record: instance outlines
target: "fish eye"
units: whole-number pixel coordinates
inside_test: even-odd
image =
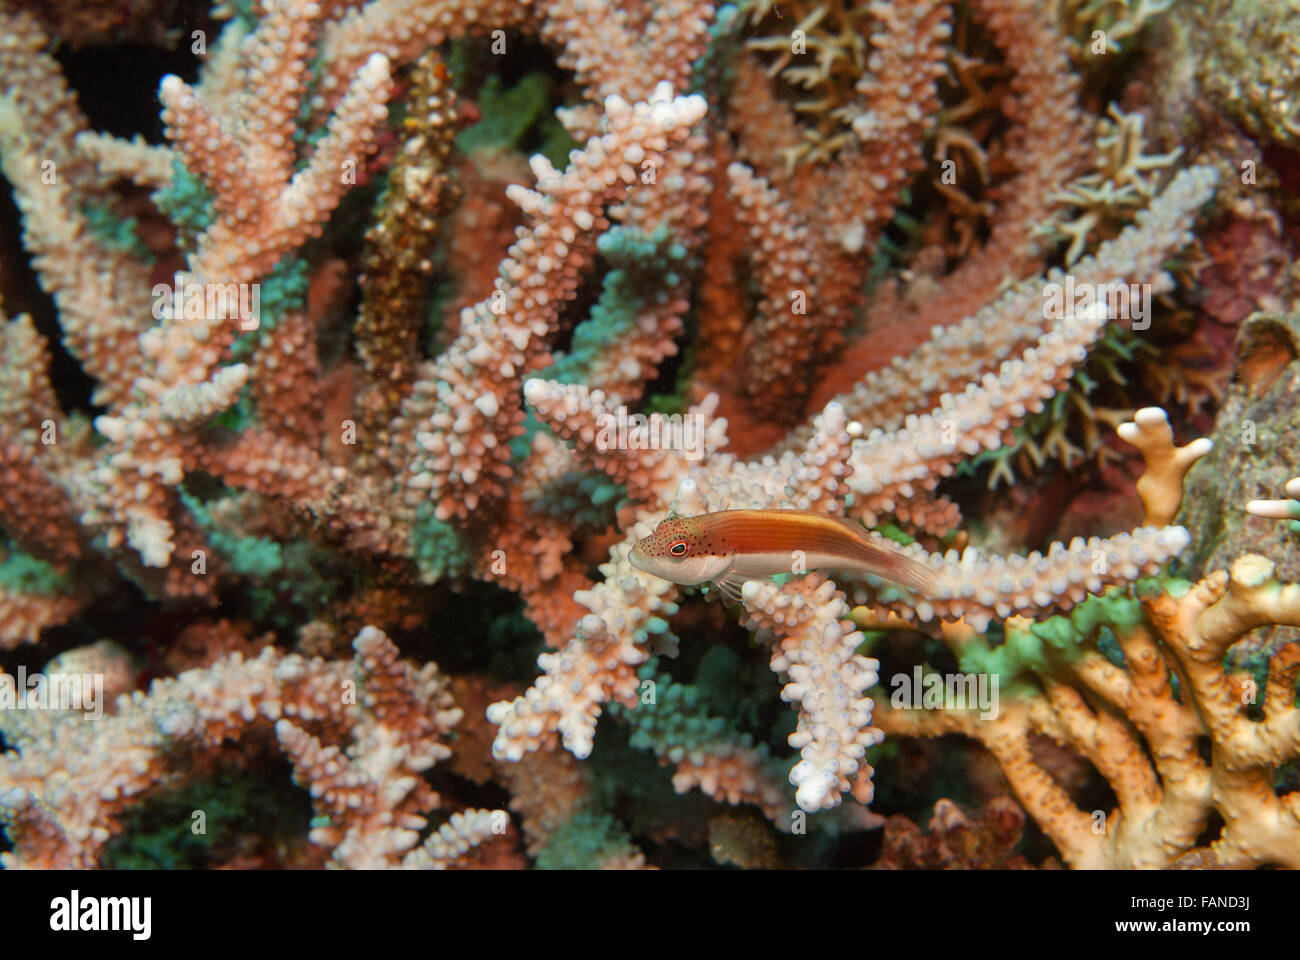
[[[679,558],[685,556],[689,549],[687,541],[683,539],[679,539],[670,544],[668,551],[671,556]]]

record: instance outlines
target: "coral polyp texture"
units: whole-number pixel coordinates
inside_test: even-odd
[[[0,235],[0,864],[8,868],[183,867],[626,868],[706,866],[1088,868],[1300,866],[1300,542],[1293,437],[1300,385],[1295,126],[1267,95],[1300,71],[1283,15],[1227,14],[1250,4],[904,0],[838,2],[251,0],[186,17],[170,2],[109,19],[97,3],[0,1],[0,165],[17,217]],[[906,584],[813,558],[818,545],[794,543],[778,575],[660,578],[630,558],[662,520],[728,510],[795,511],[914,572]],[[156,45],[98,84],[82,46]],[[1251,63],[1248,106],[1224,106],[1236,63]],[[1224,32],[1211,62],[1193,38],[1218,17]],[[1267,527],[1268,557],[1245,548]]]

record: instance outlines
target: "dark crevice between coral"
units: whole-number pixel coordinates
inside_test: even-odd
[[[438,591],[433,601],[434,606],[425,625],[413,631],[393,631],[390,636],[404,655],[418,663],[434,660],[444,674],[474,673],[497,681],[528,682],[535,678],[536,659],[545,647],[540,631],[524,615],[522,601],[514,594],[496,585],[484,582],[466,582],[459,592]]]
[[[560,94],[574,93],[572,74],[557,65],[554,51],[534,36],[510,28],[504,31],[505,53],[493,53],[494,39],[486,32],[473,34],[442,45],[444,59],[451,70],[453,86],[459,96],[474,99],[490,77],[497,77],[503,88],[513,87],[529,74],[538,71],[545,73]]]
[[[88,119],[90,129],[127,138],[140,133],[150,144],[164,143],[158,88],[163,75],[173,74],[192,84],[197,78],[200,58],[191,53],[190,32],[195,29],[205,29],[208,40],[215,40],[219,32],[218,26],[205,19],[184,24],[186,41],[172,50],[126,43],[109,48],[57,49],[55,54]]]
[[[704,845],[703,826],[710,812],[727,809],[697,791],[679,795],[672,786],[673,767],[660,764],[651,752],[630,747],[627,727],[614,723],[603,723],[598,726],[591,761],[586,768],[592,781],[591,802],[595,810],[612,815],[629,833],[633,842],[645,853],[648,863],[662,868],[709,867],[713,862],[698,849]]]
[[[646,382],[643,394],[642,408],[644,412],[685,413],[687,402],[687,378],[692,371],[695,356],[692,318],[688,316],[683,331],[675,338],[676,349],[659,363],[653,379]]]
[[[943,797],[968,808],[980,799],[973,794],[969,773],[973,766],[984,763],[991,755],[977,742],[956,734],[949,734],[936,738],[891,737],[869,751],[867,759],[875,770],[875,795],[871,807],[872,811],[883,816],[902,813],[912,817],[931,806]]]
[[[597,256],[592,270],[580,278],[574,297],[561,305],[558,312],[557,333],[551,340],[549,348],[553,354],[567,353],[571,347],[576,326],[591,315],[591,309],[598,299],[600,295],[605,276],[611,269],[603,257]]]
[[[212,774],[173,791],[160,792],[128,810],[122,817],[123,830],[106,844],[99,865],[106,869],[202,869],[256,862],[260,866],[297,866],[297,858],[314,859],[307,835],[313,813],[308,792],[292,783],[292,769],[286,758],[265,754],[249,760],[244,743],[239,746],[241,757],[218,767]]]
[[[769,743],[775,756],[788,756],[791,751],[785,745],[786,737],[794,730],[796,715],[790,705],[779,698],[779,687],[770,668],[771,651],[766,645],[753,642],[737,617],[728,615],[728,609],[718,602],[686,606],[670,620],[670,630],[680,640],[678,657],[659,657],[658,670],[678,682],[694,686],[702,695],[702,708],[708,715],[725,717],[734,722],[737,732],[752,734],[756,743]]]
[[[90,645],[106,639],[114,642],[139,657],[143,657],[145,645],[142,640],[160,605],[151,601],[133,584],[116,578],[108,588],[103,590],[75,617],[66,623],[44,628],[38,644],[0,650],[0,669],[12,676],[21,665],[30,673],[40,669],[53,658],[71,650]]]
[[[1192,846],[1196,848],[1206,848],[1219,839],[1226,824],[1217,809],[1212,808],[1209,812],[1204,830],[1200,833]]]

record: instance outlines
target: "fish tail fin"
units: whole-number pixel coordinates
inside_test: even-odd
[[[905,555],[885,550],[880,550],[883,556],[881,564],[881,575],[892,581],[928,597],[933,597],[937,593],[938,581],[937,575],[923,563]]]
[[[868,538],[863,531],[861,561],[870,572],[903,586],[926,597],[935,597],[938,591],[939,582],[937,574],[924,563],[895,549]]]

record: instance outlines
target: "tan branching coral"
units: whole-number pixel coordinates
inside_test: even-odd
[[[1280,766],[1300,755],[1300,711],[1295,704],[1299,658],[1294,644],[1283,646],[1270,657],[1263,692],[1248,674],[1230,674],[1224,664],[1228,649],[1257,626],[1300,623],[1300,586],[1279,584],[1271,561],[1247,555],[1195,585],[1176,581],[1139,589],[1140,603],[1117,594],[1091,601],[1070,617],[1037,624],[1013,617],[1000,647],[962,621],[944,626],[942,636],[964,669],[997,673],[1005,691],[993,717],[955,703],[936,711],[884,709],[877,713],[879,725],[891,735],[933,736],[958,732],[979,740],[994,754],[1022,804],[1055,843],[1067,864],[1076,867],[1170,867],[1189,857],[1201,866],[1300,865],[1300,812],[1295,793],[1278,794],[1273,777]],[[1083,811],[1037,760],[1030,737],[1040,733],[1086,758],[1116,793],[1116,810]],[[1146,502],[1175,510],[1193,447],[1176,448],[1160,424],[1138,422],[1132,430],[1148,458],[1150,486],[1163,488],[1161,497],[1149,493]],[[1224,825],[1206,851],[1193,850],[1215,813]],[[1123,655],[1118,662],[1100,648],[1102,633],[1113,637]],[[1209,740],[1209,758],[1202,756],[1200,743]]]

